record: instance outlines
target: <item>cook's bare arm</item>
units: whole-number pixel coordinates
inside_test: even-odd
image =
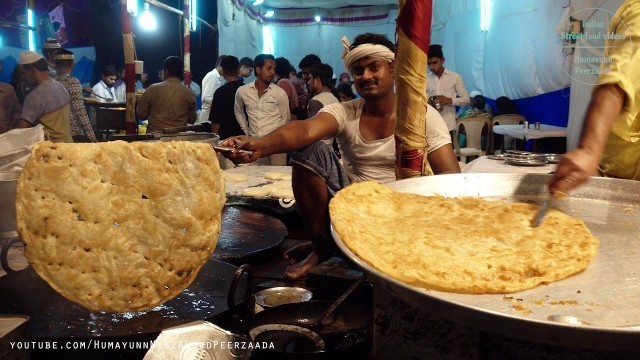
[[[446,144],[428,154],[427,157],[429,163],[435,175],[444,174],[460,173],[460,167],[451,144]]]
[[[327,138],[334,137],[338,132],[338,122],[333,116],[327,113],[321,112],[314,117],[304,121],[298,121],[290,122],[278,128],[266,136],[259,138],[250,138],[245,136],[233,137],[222,141],[220,145],[253,151],[253,155],[244,154],[236,152],[231,152],[223,155],[236,163],[242,163],[253,162],[259,158],[275,154],[288,152],[305,148],[315,142]]]
[[[549,190],[552,194],[558,191],[567,192],[586,182],[589,177],[595,174],[605,147],[612,125],[623,109],[626,96],[622,89],[617,84],[599,85],[594,91],[586,115],[580,142],[576,149],[564,155],[549,183]]]

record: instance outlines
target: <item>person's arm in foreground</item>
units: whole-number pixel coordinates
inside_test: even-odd
[[[252,151],[251,155],[234,151],[223,154],[235,163],[246,163],[255,161],[260,158],[280,153],[284,153],[304,148],[319,140],[335,136],[338,132],[338,123],[332,115],[322,112],[313,118],[303,121],[297,121],[289,122],[263,137],[259,138],[252,138],[244,136],[231,137],[221,142],[221,145],[246,150]]]
[[[563,156],[549,184],[549,190],[552,194],[558,191],[567,192],[586,182],[589,177],[595,174],[605,147],[609,134],[614,122],[622,111],[625,100],[625,94],[619,86],[615,85],[601,85],[595,89],[585,117],[585,122],[579,144],[577,148]]]

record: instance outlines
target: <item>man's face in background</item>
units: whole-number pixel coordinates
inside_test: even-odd
[[[302,76],[303,81],[308,84],[311,76],[310,75],[310,68],[301,68]]]
[[[244,65],[242,65],[240,69],[240,76],[244,77],[242,78],[247,78],[251,76],[252,69]]]
[[[257,74],[257,78],[261,81],[265,83],[272,83],[275,75],[275,61],[271,59],[265,59],[262,67],[256,67]]]
[[[115,75],[102,75],[102,81],[109,87],[113,87],[117,79],[117,76]]]
[[[432,57],[428,59],[428,65],[430,70],[434,73],[438,75],[439,75],[443,72],[444,68],[443,64],[445,59],[436,57]]]

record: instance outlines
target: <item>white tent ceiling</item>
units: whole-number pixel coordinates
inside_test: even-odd
[[[398,5],[398,0],[264,0],[263,6],[269,8],[337,8],[349,6],[383,5]]]

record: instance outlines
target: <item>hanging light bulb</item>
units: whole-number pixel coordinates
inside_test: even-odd
[[[144,10],[142,14],[140,15],[139,24],[142,29],[150,31],[155,31],[157,27],[157,23],[155,18],[151,12],[149,7],[149,3],[145,3],[144,6]]]
[[[271,17],[275,14],[274,10],[270,10],[268,11],[263,15],[266,17]]]
[[[315,21],[319,23],[321,21],[321,17],[318,15],[316,15],[314,19],[315,19]]]

